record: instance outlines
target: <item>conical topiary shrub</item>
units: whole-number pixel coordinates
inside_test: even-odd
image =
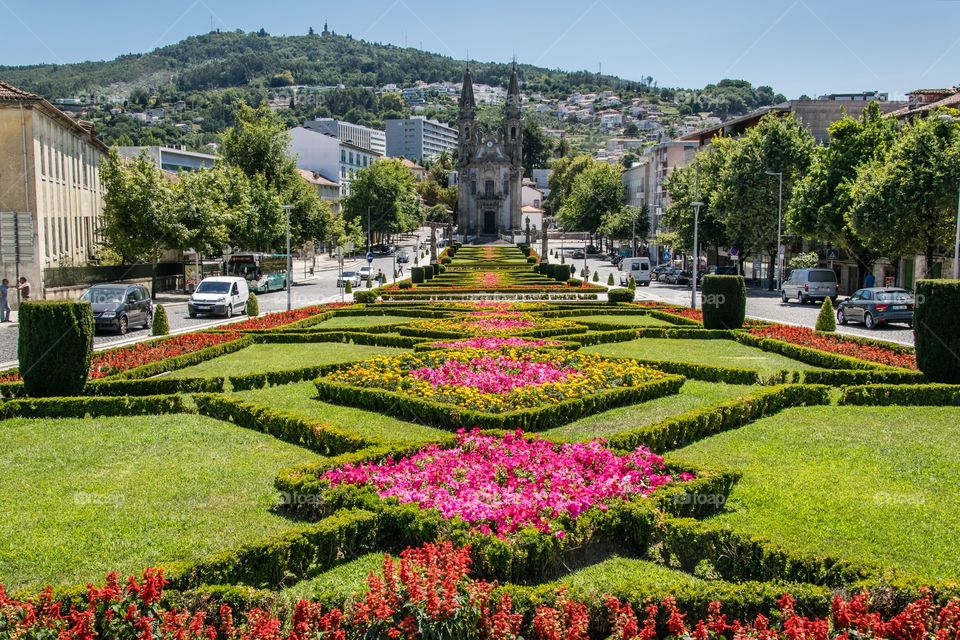
[[[259,307],[258,300],[256,296],[252,291],[248,295],[246,310],[248,317],[255,317],[259,315]]]
[[[593,282],[599,282],[599,276],[598,271],[594,271],[593,278],[592,277]]]
[[[152,331],[152,335],[157,336],[169,335],[169,324],[167,314],[162,304],[157,304],[154,313]]]
[[[608,276],[607,282],[607,286],[614,286],[615,283],[613,273],[612,275],[612,271]]]
[[[352,284],[349,280],[345,283],[344,290],[345,294],[352,294],[353,292]]]
[[[815,326],[816,331],[825,332],[834,332],[836,329],[836,322],[835,311],[830,297],[826,297],[823,302]]]

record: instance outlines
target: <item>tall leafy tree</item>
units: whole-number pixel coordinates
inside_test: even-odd
[[[896,121],[883,116],[877,103],[873,102],[863,112],[860,118],[845,117],[830,126],[830,145],[817,147],[809,170],[797,184],[793,192],[787,214],[787,224],[790,230],[812,240],[831,244],[842,248],[857,262],[858,282],[863,282],[866,272],[879,255],[876,250],[866,244],[850,223],[853,190],[859,168],[886,155],[897,134]]]
[[[613,165],[605,163],[595,163],[576,176],[569,193],[557,214],[558,219],[565,228],[593,233],[599,230],[605,217],[622,210],[624,200],[624,188],[619,165]]]
[[[579,174],[596,162],[589,154],[582,154],[574,157],[561,157],[552,161],[550,166],[552,170],[548,180],[550,193],[545,202],[545,207],[549,212],[557,213],[572,190],[573,182]]]
[[[390,235],[405,232],[416,228],[420,220],[420,208],[416,190],[414,177],[399,159],[382,159],[357,172],[351,183],[351,193],[341,202],[344,216],[348,221],[358,220],[365,229],[369,218],[369,225],[372,233]]]
[[[676,169],[668,177],[665,185],[670,198],[670,202],[661,219],[662,225],[676,233],[677,241],[672,248],[688,252],[693,251],[694,202],[703,202],[699,212],[698,227],[698,235],[701,248],[711,246],[718,250],[722,246],[730,244],[723,220],[718,218],[711,204],[711,196],[724,158],[725,144],[721,144],[698,155],[691,164]]]
[[[222,164],[210,169],[204,169],[183,174],[174,189],[177,224],[181,226],[184,245],[203,254],[219,254],[231,244],[233,231],[249,213],[252,206],[249,180],[239,168]]]
[[[220,151],[224,161],[241,169],[250,179],[259,174],[264,177],[268,186],[281,189],[289,185],[296,170],[296,164],[289,152],[290,137],[284,121],[266,104],[262,104],[256,109],[247,104],[242,104],[235,115],[235,124],[222,133]]]
[[[169,248],[183,248],[183,226],[178,223],[171,185],[158,168],[144,155],[129,161],[121,158],[115,149],[111,149],[100,165],[100,178],[105,191],[103,212],[100,229],[103,244],[129,264],[142,260],[157,262],[163,250]]]
[[[779,181],[776,176],[767,175],[766,171],[781,172],[783,176],[783,205],[788,203],[794,186],[809,166],[814,144],[812,136],[793,115],[769,114],[739,139],[723,142],[716,150],[721,154],[716,181],[710,193],[710,200],[714,215],[723,222],[728,238],[746,251],[769,255],[771,267],[768,279],[769,287],[773,286],[773,267],[777,246],[778,200]]]
[[[523,157],[522,164],[526,176],[530,177],[532,169],[546,167],[552,155],[554,146],[553,142],[540,125],[530,117],[526,117],[523,121],[522,128]]]
[[[939,247],[951,243],[956,222],[957,190],[960,183],[960,125],[954,120],[942,119],[935,113],[905,126],[885,154],[859,168],[851,190],[852,203],[848,216],[849,224],[867,246],[883,255],[894,256],[906,253],[922,253],[925,257],[926,276],[930,277],[934,255]]]
[[[613,240],[628,241],[632,243],[635,238],[639,242],[645,240],[650,232],[649,206],[644,205],[643,207],[629,206],[624,206],[619,209],[611,211],[603,216],[599,230],[600,234]]]

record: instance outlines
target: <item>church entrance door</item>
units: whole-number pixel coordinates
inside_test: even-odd
[[[485,211],[483,219],[483,235],[489,235],[496,234],[497,230],[496,221],[496,215],[494,211]]]

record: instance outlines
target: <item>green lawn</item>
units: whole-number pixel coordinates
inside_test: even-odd
[[[674,327],[677,326],[661,319],[645,315],[587,315],[583,316],[579,316],[569,319],[575,322],[579,321],[615,325],[619,328],[626,327]]]
[[[712,339],[678,339],[640,338],[629,342],[611,343],[586,347],[584,351],[614,357],[630,357],[651,360],[666,360],[702,364],[723,367],[743,368],[757,371],[763,374],[771,374],[783,370],[793,371],[810,370],[816,368],[778,354],[766,352],[756,348],[743,345],[732,340]]]
[[[417,321],[419,318],[411,317],[384,315],[371,315],[369,316],[336,316],[313,326],[312,328],[362,328],[374,326],[403,324]]]
[[[744,472],[727,505],[730,511],[715,520],[801,550],[876,562],[910,571],[926,578],[960,578],[960,488],[960,408],[932,407],[817,407],[790,409],[737,430],[716,435],[675,452],[676,458],[706,465],[719,462]]]
[[[0,566],[0,581],[13,589],[98,581],[111,569],[125,575],[162,562],[199,559],[212,552],[257,539],[294,526],[292,522],[269,511],[277,499],[272,480],[281,468],[322,459],[317,454],[247,429],[195,415],[164,415],[156,416],[85,419],[17,419],[0,422]]]
[[[284,370],[370,358],[377,355],[399,353],[407,350],[394,348],[330,342],[326,343],[265,344],[256,344],[232,353],[188,367],[174,371],[170,375],[178,378],[228,376],[259,372]]]
[[[316,389],[311,381],[236,393],[241,399],[268,407],[280,411],[326,423],[363,434],[376,436],[389,440],[425,441],[449,436],[450,432],[393,418],[376,412],[326,403],[316,399]]]
[[[353,595],[361,595],[367,591],[367,579],[371,571],[381,573],[385,553],[369,553],[297,583],[283,591],[283,595],[293,601],[304,599],[321,599],[329,604],[334,603],[342,605],[352,599]]]
[[[576,421],[547,431],[548,434],[572,440],[586,440],[598,437],[608,437],[615,434],[657,422],[668,417],[703,406],[715,404],[757,391],[760,387],[744,385],[733,385],[687,380],[678,394],[664,397],[638,404],[615,408],[598,414],[587,416]]]
[[[607,594],[616,595],[635,594],[656,596],[668,591],[692,587],[704,581],[689,574],[678,571],[641,559],[614,555],[601,561],[573,572],[555,581],[555,585],[568,585],[573,592],[596,597],[601,597]]]

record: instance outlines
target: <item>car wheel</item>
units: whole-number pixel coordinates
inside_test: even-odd
[[[225,317],[229,319],[233,316],[233,303],[231,302],[226,306]]]
[[[197,317],[197,313],[193,311],[189,311],[188,314],[190,318],[195,318]]]
[[[798,296],[798,300],[799,304],[804,305],[807,303],[807,298],[805,294],[801,292]]]
[[[143,328],[148,330],[152,328],[153,318],[153,314],[151,310],[146,313],[146,318],[144,323]]]
[[[117,333],[120,335],[125,335],[128,331],[128,318],[124,315],[119,318],[118,322],[118,326]]]
[[[877,324],[873,316],[868,311],[864,315],[864,324],[866,328],[871,330],[876,328]]]
[[[789,300],[788,296],[785,290],[781,290],[781,301],[786,304]]]
[[[241,315],[247,315],[247,303],[244,303],[244,304],[241,311]]]
[[[913,328],[913,324],[912,321],[907,321],[909,322],[906,322],[907,327],[911,329]]]
[[[847,320],[844,313],[843,309],[837,309],[836,315],[837,323],[841,325],[847,325]]]

